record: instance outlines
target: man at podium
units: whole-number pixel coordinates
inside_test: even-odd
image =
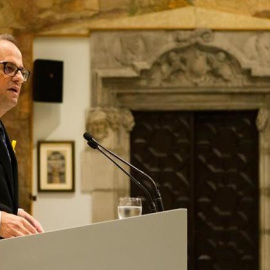
[[[11,109],[16,106],[19,97],[22,84],[28,79],[30,72],[23,67],[22,55],[16,44],[14,37],[10,35],[4,34],[0,36],[0,238],[7,238],[34,234],[43,232],[42,227],[38,221],[22,209],[18,209],[18,176],[17,163],[13,148],[8,137],[7,133],[1,120],[2,116]]]

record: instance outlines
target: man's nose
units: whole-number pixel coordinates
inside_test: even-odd
[[[20,82],[21,83],[25,82],[24,81],[24,78],[21,71],[19,69],[17,72],[13,77],[13,79]]]

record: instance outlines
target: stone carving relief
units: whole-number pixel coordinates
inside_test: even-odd
[[[103,61],[95,61],[95,70],[101,70],[103,84],[109,87],[116,87],[117,89],[128,88],[144,89],[153,87],[156,88],[179,88],[219,87],[223,88],[228,87],[269,87],[270,67],[270,45],[270,35],[267,31],[257,32],[246,32],[239,36],[234,32],[224,34],[210,29],[197,29],[193,31],[118,31],[111,34],[101,35],[97,36],[98,45],[96,55],[100,54],[100,43],[105,44],[110,44],[107,50],[98,57]],[[120,84],[119,75],[124,77]],[[97,102],[97,106],[103,106],[103,104]],[[98,92],[97,95],[102,96]]]
[[[262,132],[264,131],[268,122],[269,116],[269,111],[265,108],[261,108],[258,113],[257,119],[256,120],[256,124],[259,131]]]
[[[174,34],[174,38],[176,42],[182,46],[188,46],[192,45],[196,43],[209,43],[213,41],[214,39],[214,34],[212,30],[210,29],[197,29],[192,32],[180,31],[178,31]]]
[[[270,63],[270,33],[263,32],[261,33],[257,33],[249,38],[244,50],[246,54],[251,61],[255,61],[259,63],[260,66],[265,67],[269,67]]]
[[[140,82],[142,85],[145,84],[153,86],[182,86],[186,85],[191,86],[219,86],[242,85],[244,81],[244,77],[241,73],[239,66],[236,60],[232,58],[229,54],[221,50],[210,51],[197,45],[193,45],[183,49],[175,49],[165,54],[154,64],[152,68]]]
[[[147,51],[147,47],[144,39],[142,35],[136,33],[126,36],[128,35],[123,35],[117,36],[113,42],[113,53],[115,60],[124,66],[130,65],[135,61],[140,61],[145,58],[145,55]]]
[[[94,110],[90,112],[87,123],[87,131],[96,139],[100,141],[101,141],[108,136],[109,123],[107,115],[104,111],[100,110]]]
[[[134,118],[130,111],[128,110],[123,110],[122,114],[123,126],[128,132],[132,131],[133,128],[135,124]]]
[[[86,127],[87,131],[97,140],[102,143],[106,144],[106,146],[112,147],[114,142],[115,137],[117,132],[121,127],[127,132],[131,131],[134,125],[134,119],[130,111],[126,109],[108,108],[94,108],[89,111]]]

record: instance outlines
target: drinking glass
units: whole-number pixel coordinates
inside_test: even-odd
[[[130,217],[139,216],[142,214],[142,202],[140,198],[129,197],[119,198],[118,213],[119,220],[120,219],[122,219]]]

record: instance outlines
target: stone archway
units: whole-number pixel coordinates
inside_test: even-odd
[[[105,116],[107,135],[99,140],[103,145],[128,160],[129,156],[129,132],[132,128],[132,117],[129,110],[232,110],[259,109],[257,124],[260,134],[259,159],[260,197],[260,221],[261,269],[269,269],[269,264],[265,258],[269,251],[269,240],[270,220],[268,212],[270,205],[270,184],[269,179],[270,157],[269,153],[270,137],[269,111],[270,107],[270,54],[267,44],[270,40],[270,34],[266,32],[253,32],[247,31],[229,32],[205,30],[198,29],[193,31],[128,31],[94,32],[91,37],[92,48],[93,84],[92,90],[93,103],[89,113],[90,120],[93,110],[102,112]],[[98,153],[87,149],[83,154],[83,190],[93,193],[93,222],[116,218],[116,212],[117,198],[129,192],[129,185],[122,173],[104,158]],[[94,131],[93,136],[98,135],[89,120],[89,129]]]

